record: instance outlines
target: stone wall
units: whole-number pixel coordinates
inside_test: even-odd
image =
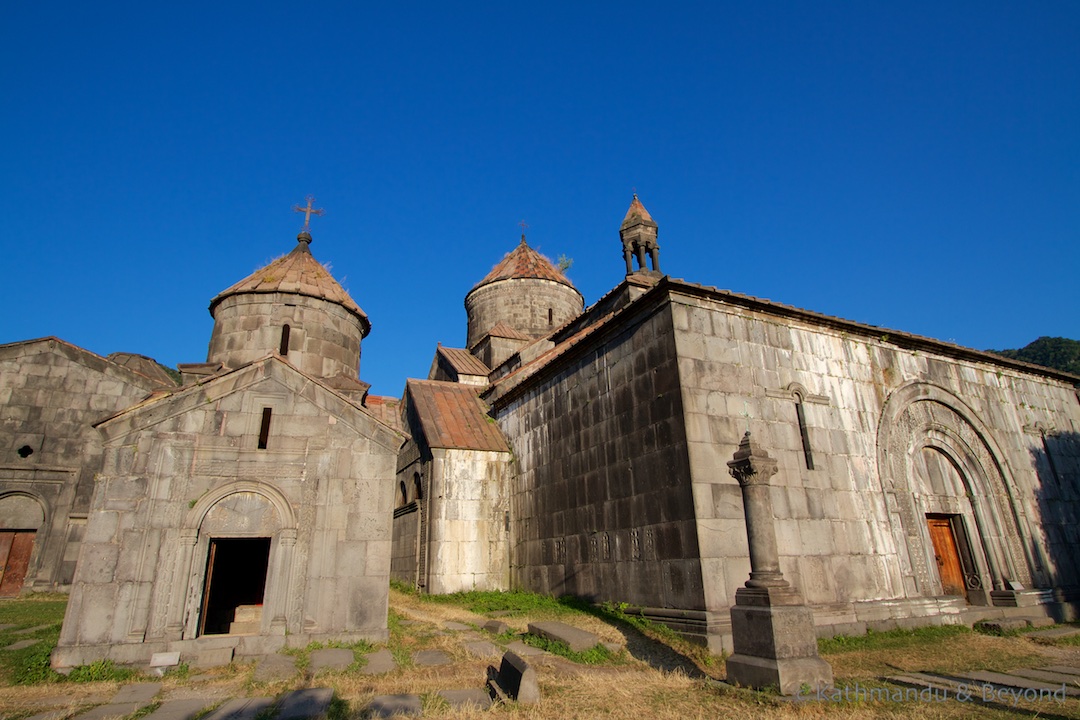
[[[210,540],[218,538],[270,538],[261,627],[257,635],[231,638],[238,654],[258,654],[289,643],[303,645],[318,637],[384,639],[391,551],[392,478],[400,435],[273,357],[126,412],[101,426],[107,440],[102,474],[97,487],[54,665],[62,667],[108,657],[118,662],[141,662],[157,651],[196,652],[204,640],[221,644],[221,636],[202,636],[200,623]],[[265,408],[273,409],[265,449],[258,448]]]
[[[363,330],[361,320],[338,304],[315,298],[289,293],[244,293],[226,297],[215,307],[214,314],[215,321],[207,356],[208,362],[221,362],[228,368],[236,368],[267,355],[278,353],[281,347],[283,326],[289,325],[289,352],[283,357],[304,372],[319,378],[329,378],[340,374],[353,379],[358,378]]]
[[[487,332],[499,322],[503,322],[515,330],[533,338],[546,336],[582,312],[583,299],[580,293],[572,287],[555,281],[531,278],[501,280],[477,287],[466,296],[465,305],[468,317],[468,329],[466,347],[472,349]],[[489,367],[501,360],[493,356],[488,363]]]
[[[418,504],[414,501],[398,508],[394,511],[390,573],[391,578],[411,586],[416,586],[419,554],[420,513]]]
[[[682,414],[675,341],[670,313],[662,306],[640,307],[608,336],[595,335],[587,347],[559,359],[557,367],[493,401],[496,418],[513,446],[518,466],[511,493],[513,584],[530,590],[558,595],[572,594],[600,601],[626,602],[647,607],[703,611],[704,600]]]
[[[96,474],[101,468],[101,437],[91,424],[134,403],[162,384],[91,353],[54,338],[0,345],[0,505],[15,503],[25,510],[25,502],[34,502],[41,513],[20,513],[19,517],[8,517],[4,529],[37,529],[35,545],[24,587],[36,590],[65,589],[72,579],[81,528],[69,526],[82,524],[89,509]],[[27,525],[29,515],[36,517],[33,527]]]

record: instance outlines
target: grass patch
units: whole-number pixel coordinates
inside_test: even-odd
[[[559,616],[586,611],[591,606],[585,601],[572,597],[556,598],[529,592],[517,591],[466,591],[445,595],[416,595],[422,600],[436,604],[447,604],[459,606],[477,614],[486,614],[496,612],[505,613],[511,616],[526,615],[546,615]]]
[[[824,654],[835,654],[841,652],[894,649],[939,642],[946,638],[972,634],[972,629],[962,625],[946,625],[907,629],[897,629],[881,632],[869,630],[865,635],[855,636],[842,635],[818,640],[819,653]]]
[[[14,626],[0,632],[0,649],[22,640],[38,640],[34,645],[18,650],[0,651],[0,683],[8,685],[31,685],[58,681],[64,678],[52,670],[50,664],[51,654],[57,643],[67,603],[67,596],[48,593],[27,594],[17,599],[0,601],[0,624],[9,624]]]
[[[530,634],[526,634],[521,638],[525,644],[561,656],[579,664],[594,665],[617,664],[622,660],[621,655],[613,653],[602,645],[598,644],[587,650],[579,652],[571,650],[566,643]]]
[[[113,681],[124,682],[138,676],[138,672],[132,669],[118,666],[110,660],[102,659],[86,665],[76,666],[66,678],[71,682],[90,682]]]

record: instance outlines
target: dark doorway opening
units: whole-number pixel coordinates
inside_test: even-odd
[[[252,620],[250,610],[244,618],[238,617],[237,608],[258,608],[257,614],[261,618],[271,538],[210,538],[200,631],[199,635],[228,634],[235,622]],[[245,621],[243,634],[251,634],[251,629]]]

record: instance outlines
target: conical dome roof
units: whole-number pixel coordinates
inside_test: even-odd
[[[502,259],[473,289],[501,280],[512,279],[543,279],[560,283],[576,290],[572,282],[545,257],[535,250],[528,246],[523,235],[519,245]]]
[[[219,303],[230,296],[249,293],[292,293],[326,300],[340,305],[360,320],[364,328],[364,335],[370,330],[370,322],[366,314],[332,276],[328,270],[311,255],[310,248],[311,236],[303,231],[298,237],[298,244],[293,250],[220,293],[209,303],[211,315]]]
[[[621,225],[621,229],[626,229],[638,224],[642,224],[657,227],[656,223],[638,198],[635,192],[631,203]]]

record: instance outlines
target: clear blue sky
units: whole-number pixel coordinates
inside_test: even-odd
[[[313,221],[314,251],[371,317],[374,331],[364,343],[361,375],[378,394],[400,395],[406,376],[426,376],[436,342],[461,347],[465,338],[464,294],[517,242],[523,218],[532,244],[550,257],[572,256],[571,278],[591,304],[623,277],[617,228],[635,189],[660,226],[661,267],[671,275],[843,317],[981,348],[1019,347],[1044,334],[1080,338],[1080,2],[843,3],[249,3],[9,2],[0,25],[0,69],[7,89],[0,124],[0,210],[3,214],[0,343],[53,334],[101,354],[119,350],[149,354],[165,364],[204,361],[211,328],[207,305],[215,294],[292,247],[303,220],[290,209],[311,192],[328,214]]]

